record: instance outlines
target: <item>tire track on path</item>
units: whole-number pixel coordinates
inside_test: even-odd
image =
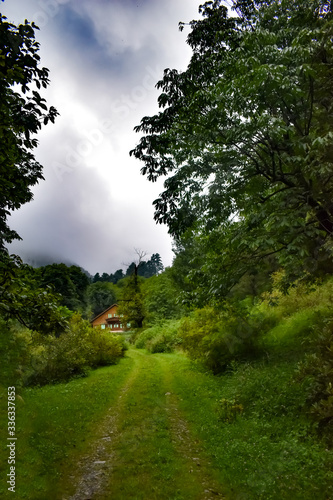
[[[174,375],[170,365],[165,372],[165,378],[167,383],[171,390],[166,393],[167,399],[167,409],[169,416],[172,440],[178,453],[182,456],[185,463],[187,474],[193,477],[193,482],[196,482],[201,487],[198,495],[197,500],[203,500],[226,499],[221,490],[221,486],[214,476],[211,463],[203,449],[202,444],[197,438],[194,438],[190,430],[189,425],[179,407],[179,398],[173,390],[172,380]]]
[[[108,411],[96,432],[96,438],[91,442],[86,454],[80,459],[70,479],[76,486],[75,493],[70,496],[62,496],[60,500],[202,500],[225,499],[215,478],[210,461],[205,454],[201,443],[193,437],[186,419],[179,409],[179,399],[173,388],[173,379],[172,366],[168,356],[147,354],[140,350],[130,349],[128,354],[134,361],[134,366],[112,407]]]
[[[112,471],[113,464],[116,460],[115,453],[113,449],[113,441],[116,440],[119,433],[120,417],[122,413],[126,394],[136,378],[137,374],[134,366],[113,405],[109,409],[96,432],[96,438],[91,442],[87,452],[79,461],[76,466],[76,471],[70,478],[76,486],[76,490],[74,494],[70,496],[62,496],[62,500],[89,500],[93,498],[105,489]]]

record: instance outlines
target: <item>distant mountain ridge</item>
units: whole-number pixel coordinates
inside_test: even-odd
[[[64,264],[69,267],[72,266],[76,266],[80,268],[90,279],[93,276],[85,269],[76,263],[67,259],[50,255],[44,254],[22,254],[21,257],[24,262],[29,265],[35,268],[43,267],[48,265],[57,264]]]

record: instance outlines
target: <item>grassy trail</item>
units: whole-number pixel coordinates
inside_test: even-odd
[[[62,491],[60,498],[68,500],[103,499],[115,499],[152,500],[156,499],[181,500],[207,500],[219,498],[225,498],[209,461],[196,437],[191,435],[190,428],[179,408],[179,400],[174,388],[175,374],[180,372],[173,370],[175,359],[173,355],[148,355],[142,351],[131,349],[127,355],[134,361],[132,368],[119,392],[118,396],[101,421],[85,453],[76,464],[68,464],[68,473],[60,487]]]
[[[8,454],[5,434],[0,447],[0,498],[23,500],[207,500],[213,499],[242,500],[333,500],[333,451],[320,441],[310,422],[300,410],[304,405],[306,392],[295,378],[298,358],[280,359],[279,355],[265,362],[242,363],[221,377],[214,376],[179,352],[170,354],[151,354],[131,347],[119,364],[92,371],[86,378],[74,379],[67,383],[22,389],[16,405],[16,431],[17,439],[16,458],[17,486],[15,495],[7,490]],[[229,415],[236,402],[243,405],[244,411]],[[1,428],[6,430],[6,411],[0,413]]]

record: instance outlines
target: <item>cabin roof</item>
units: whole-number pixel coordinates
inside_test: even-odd
[[[91,323],[97,319],[111,309],[116,306],[118,306],[118,304],[114,303],[116,304],[114,304],[110,306],[106,309],[96,316],[90,321]]]

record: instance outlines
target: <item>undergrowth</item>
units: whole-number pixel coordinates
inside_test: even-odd
[[[168,320],[162,323],[152,326],[142,331],[135,341],[135,347],[139,349],[146,348],[150,353],[172,352],[175,348],[180,346],[182,342],[179,332],[180,322],[179,320]]]
[[[213,376],[203,368],[201,364],[189,364],[186,368],[175,360],[173,369],[176,374],[174,389],[180,397],[180,405],[191,425],[192,430],[204,444],[206,452],[212,457],[214,467],[219,471],[221,483],[227,485],[229,489],[227,496],[230,500],[288,500],[292,498],[302,500],[326,500],[333,497],[333,453],[317,435],[316,426],[311,418],[304,410],[310,385],[305,380],[301,385],[295,376],[298,363],[304,354],[301,349],[298,355],[292,353],[283,360],[280,355],[249,362],[236,362],[225,372],[218,376]]]
[[[59,336],[52,334],[43,334],[31,331],[19,325],[14,321],[6,321],[0,318],[0,359],[4,368],[2,372],[0,381],[4,386],[13,384],[17,387],[29,385],[41,385],[69,380],[70,378],[87,375],[88,371],[92,368],[114,364],[123,356],[127,347],[123,337],[93,329],[87,321],[83,320],[79,313],[74,313],[69,320],[69,328]]]
[[[227,304],[219,310],[208,307],[196,310],[180,322],[179,334],[182,338],[182,347],[193,360],[199,361],[216,374],[228,373],[235,364],[251,363],[277,357],[282,360],[290,359],[292,363],[297,358],[299,363],[294,369],[299,384],[307,383],[307,392],[300,411],[311,416],[313,424],[325,438],[328,446],[333,445],[332,433],[333,427],[333,321],[332,313],[333,285],[332,277],[323,283],[308,283],[300,281],[289,286],[288,290],[280,291],[283,273],[277,272],[273,277],[273,287],[271,292],[266,292],[254,303],[247,299],[240,302]],[[297,385],[293,385],[293,390],[297,391]]]

